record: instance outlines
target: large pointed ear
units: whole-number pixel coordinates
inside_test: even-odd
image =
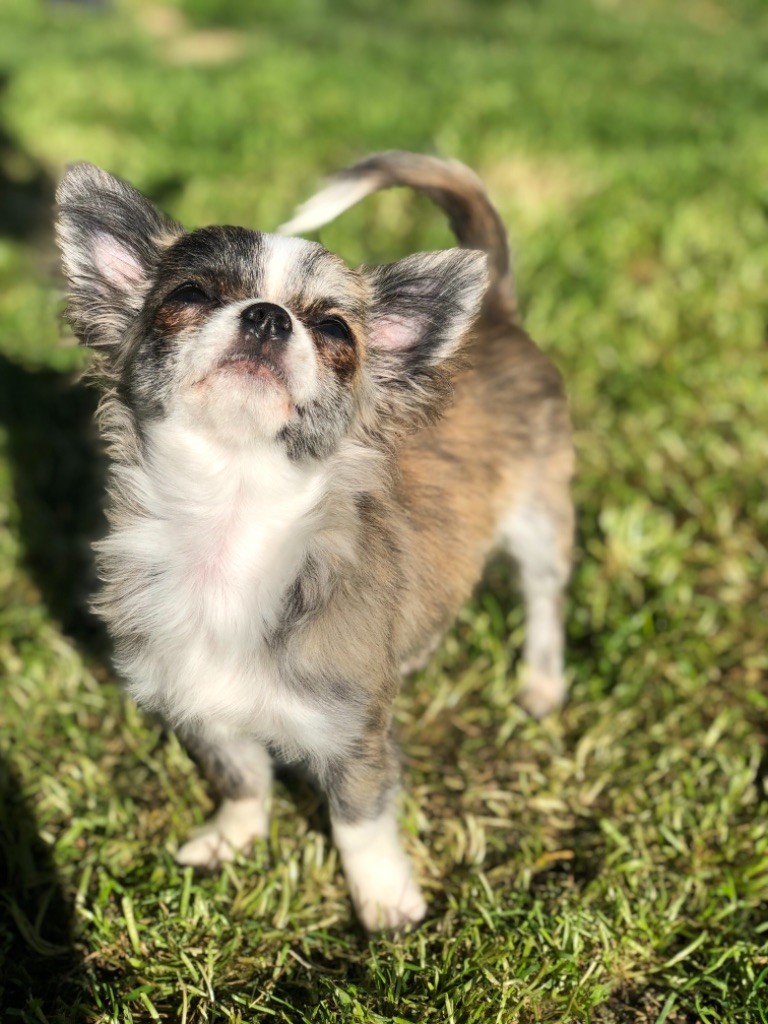
[[[488,282],[486,255],[477,251],[456,248],[440,252],[415,254],[391,265],[365,269],[373,292],[369,312],[368,343],[369,358],[375,381],[387,393],[386,400],[391,412],[406,418],[422,420],[438,410],[450,389],[450,366],[479,311]]]
[[[69,167],[57,191],[57,234],[69,291],[68,317],[78,338],[86,344],[101,347],[116,345],[140,310],[161,251],[182,233],[182,229],[127,183],[88,163],[80,163]]]
[[[373,289],[368,341],[370,350],[384,355],[401,364],[404,371],[420,366],[437,365],[455,354],[478,312],[488,281],[485,253],[457,248],[433,253],[418,253],[393,264],[369,269],[367,273]]]

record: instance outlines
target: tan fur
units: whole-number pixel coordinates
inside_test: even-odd
[[[415,583],[403,615],[403,657],[410,657],[439,630],[447,626],[480,577],[485,560],[499,542],[498,523],[522,503],[540,498],[560,522],[559,538],[564,562],[570,560],[572,517],[569,489],[573,460],[568,413],[559,373],[518,326],[488,313],[477,326],[468,355],[472,365],[457,375],[454,402],[438,423],[408,439],[400,455],[405,537]]]

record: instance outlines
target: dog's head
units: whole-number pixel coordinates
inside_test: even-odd
[[[412,256],[388,266],[353,270],[317,243],[232,227],[210,227],[187,233],[129,185],[86,163],[70,168],[59,189],[59,237],[69,288],[69,318],[80,341],[100,349],[117,397],[132,410],[138,423],[161,417],[175,417],[229,445],[248,445],[264,440],[284,445],[292,458],[321,457],[333,451],[343,437],[360,429],[383,438],[427,418],[444,400],[451,363],[479,309],[486,282],[485,257],[475,251],[456,249]]]

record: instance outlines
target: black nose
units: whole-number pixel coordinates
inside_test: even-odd
[[[287,311],[278,305],[267,302],[257,302],[246,308],[241,314],[241,320],[246,331],[260,341],[270,340],[283,341],[290,335],[292,327],[291,319]]]

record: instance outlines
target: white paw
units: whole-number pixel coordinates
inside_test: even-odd
[[[191,838],[179,848],[174,858],[178,864],[211,870],[226,862],[230,862],[234,859],[236,851],[226,838],[214,827],[204,826],[194,831]]]
[[[394,807],[389,806],[379,818],[352,825],[334,822],[334,835],[355,908],[362,924],[369,931],[403,928],[421,921],[426,912],[426,904],[412,873],[411,864],[400,843]]]
[[[352,890],[352,898],[360,921],[369,932],[394,929],[402,929],[420,922],[426,914],[427,906],[419,887],[410,875],[394,887],[377,885],[370,891]]]
[[[562,674],[548,674],[537,671],[527,667],[524,671],[523,684],[517,698],[520,704],[533,716],[537,718],[543,718],[548,714],[561,708],[565,700],[567,692],[567,684]]]
[[[239,800],[225,800],[212,818],[193,832],[189,840],[180,847],[175,857],[178,864],[211,870],[224,863],[233,861],[237,852],[248,848],[255,839],[267,837],[268,823],[264,799],[248,799]]]

